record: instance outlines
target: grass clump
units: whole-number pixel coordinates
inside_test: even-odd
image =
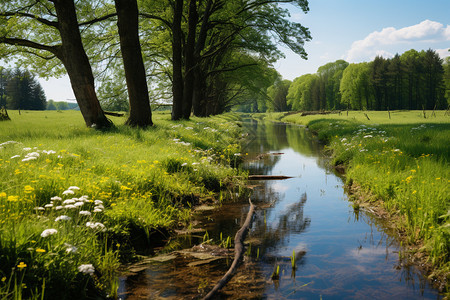
[[[345,165],[347,182],[358,185],[361,189],[374,195],[375,201],[385,209],[396,222],[395,226],[402,233],[408,245],[416,245],[416,256],[422,256],[425,252],[435,271],[431,274],[440,277],[448,287],[450,268],[450,200],[449,196],[450,170],[449,166],[450,118],[444,111],[439,111],[425,119],[421,111],[404,111],[400,112],[390,112],[390,119],[387,112],[366,112],[370,117],[369,121],[363,112],[353,112],[341,114],[307,116],[293,115],[286,116],[283,120],[307,125],[310,129],[316,131],[320,139],[327,143],[328,149],[333,153],[333,165]]]
[[[189,222],[190,206],[203,199],[236,194],[228,191],[238,184],[239,172],[236,168],[239,148],[236,141],[240,134],[237,116],[232,114],[209,118],[193,118],[189,121],[171,122],[169,114],[154,114],[155,126],[144,130],[125,126],[122,119],[114,118],[115,128],[105,132],[85,128],[80,113],[75,111],[53,112],[23,112],[10,111],[12,122],[1,122],[0,127],[0,298],[77,299],[91,297],[115,297],[118,288],[117,269],[121,263],[134,259],[134,255],[161,243],[175,227],[182,226]]]

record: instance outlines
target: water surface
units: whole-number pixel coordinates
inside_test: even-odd
[[[438,292],[432,288],[420,273],[400,259],[401,248],[381,222],[363,211],[355,212],[344,191],[342,178],[327,167],[327,159],[323,154],[323,149],[306,128],[295,125],[250,121],[245,126],[250,135],[243,146],[248,158],[243,166],[252,174],[293,176],[285,180],[251,181],[254,190],[251,200],[257,207],[248,237],[249,248],[247,256],[235,276],[219,295],[218,299],[431,299],[440,299]],[[135,276],[129,277],[122,282],[123,299],[199,299],[216,283],[229,267],[230,259],[220,259],[207,264],[187,266],[192,261],[179,254],[176,259],[150,266]],[[207,229],[209,237],[217,241],[220,235],[233,237],[244,221],[248,210],[248,202],[223,205],[220,209],[197,216],[201,226]],[[188,245],[201,243],[203,234],[183,238]],[[272,280],[272,273],[279,267],[278,279]],[[296,260],[294,270],[291,261],[294,252]]]

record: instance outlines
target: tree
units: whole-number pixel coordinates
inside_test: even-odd
[[[6,88],[8,80],[9,75],[6,69],[0,66],[0,109],[4,107],[6,107],[6,96],[7,96],[6,92]]]
[[[269,99],[267,106],[270,111],[280,112],[288,110],[287,95],[288,95],[289,87],[292,81],[287,80],[283,80],[282,81],[280,77],[274,84],[267,89],[268,101]]]
[[[447,103],[446,103],[448,107],[450,104],[450,56],[449,56],[447,57],[446,57],[444,65],[444,72],[445,90],[445,96]]]
[[[126,80],[130,104],[130,115],[126,123],[131,126],[135,126],[144,127],[152,125],[151,112],[148,89],[146,78],[146,73],[143,61],[138,31],[138,8],[136,0],[115,0],[115,4],[118,19],[117,24],[119,32],[121,50],[124,66]]]
[[[371,94],[369,83],[369,76],[370,68],[369,63],[360,63],[358,64],[351,64],[344,70],[340,86],[340,92],[342,96],[342,103],[350,108],[355,109],[371,108],[370,101],[372,92]]]
[[[46,1],[18,0],[12,0],[2,4],[0,11],[0,43],[4,45],[0,49],[0,53],[7,55],[16,54],[20,55],[25,63],[30,61],[30,65],[36,67],[36,62],[31,61],[31,56],[35,60],[48,61],[47,67],[56,66],[55,57],[61,61],[70,79],[74,93],[87,126],[94,126],[98,128],[108,127],[112,124],[105,116],[96,95],[92,70],[82,43],[74,0],[52,0]],[[35,34],[27,34],[31,29]],[[44,71],[41,65],[37,65]]]

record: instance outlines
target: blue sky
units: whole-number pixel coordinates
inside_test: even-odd
[[[304,60],[287,49],[283,49],[287,57],[273,65],[285,79],[292,80],[306,73],[315,73],[319,67],[327,63],[342,59],[352,63],[370,61],[378,54],[388,58],[396,53],[400,54],[410,49],[422,50],[433,49],[439,52],[442,56],[450,54],[447,50],[450,46],[450,0],[375,0],[309,0],[310,11],[305,15],[300,9],[294,9],[290,6],[285,6],[291,10],[291,19],[310,29],[313,40],[305,44],[305,48],[308,54],[308,60]],[[74,98],[68,79],[66,77],[62,79],[40,80],[48,99],[63,101]]]
[[[292,20],[300,23],[311,30],[312,40],[305,45],[309,60],[304,60],[286,49],[286,59],[276,63],[275,67],[282,75],[286,79],[292,80],[301,75],[308,73],[315,73],[319,67],[327,63],[342,59],[352,63],[370,61],[378,54],[387,57],[402,53],[410,49],[422,50],[433,49],[437,51],[442,55],[450,55],[448,51],[443,50],[450,48],[450,0],[431,0],[427,1],[409,0],[379,0],[375,1],[359,0],[309,0],[310,11],[305,15],[301,10],[290,8]]]

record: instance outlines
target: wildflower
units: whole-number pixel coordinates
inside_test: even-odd
[[[0,192],[0,197],[5,197],[8,195],[4,192]]]
[[[94,208],[93,212],[96,213],[104,212],[103,211],[103,210],[99,208],[95,207],[97,208]]]
[[[67,247],[66,250],[67,253],[76,253],[78,249],[78,248],[74,246],[67,243],[63,244]]]
[[[34,210],[39,211],[43,211],[46,209],[43,207],[35,207]]]
[[[79,213],[80,215],[89,216],[91,215],[91,212],[87,211],[80,211]]]
[[[53,203],[48,203],[50,204],[47,204],[43,207],[48,208],[52,208],[53,207]]]
[[[52,235],[56,234],[58,231],[55,229],[48,229],[44,230],[41,234],[41,238],[42,237],[44,238],[49,236]]]
[[[80,188],[76,186],[71,186],[67,189],[69,190],[73,190],[71,191],[76,190],[80,190]]]
[[[22,159],[22,162],[25,162],[37,159],[37,157],[29,157]]]
[[[241,153],[235,153],[234,156],[241,156]]]
[[[62,216],[58,216],[55,220],[57,222],[61,220],[66,221],[72,220],[71,219],[71,217],[64,215],[60,215]]]
[[[126,186],[122,185],[121,188],[122,191],[129,190],[130,190],[132,189]]]
[[[10,158],[10,159],[14,159],[20,157],[20,155],[15,155]]]
[[[6,277],[2,277],[1,281],[4,282],[5,282],[7,278]]]
[[[80,207],[84,205],[84,202],[77,202],[75,203],[74,204],[75,207]]]
[[[53,198],[52,196],[50,200],[55,201],[61,201],[62,199],[62,198],[58,196],[54,196]]]
[[[87,221],[86,226],[93,229],[98,229],[102,231],[106,231],[106,227],[102,223],[96,222],[88,222]]]
[[[34,191],[34,188],[29,185],[26,185],[24,188],[24,192],[26,193],[30,193]]]
[[[64,201],[63,200],[63,204],[74,204],[75,202],[76,201],[72,199],[68,199]]]
[[[22,149],[24,150],[22,151],[29,151],[33,148],[28,147],[26,147]]]
[[[67,190],[62,193],[63,195],[67,195],[74,194],[74,191],[72,190]]]
[[[187,165],[186,161],[185,163],[181,164],[182,168],[183,167]]]
[[[20,262],[19,265],[16,266],[21,269],[22,269],[28,266],[23,262]]]
[[[64,208],[67,209],[73,209],[78,208],[76,206],[72,204],[67,204],[69,205],[65,205]]]
[[[418,192],[415,190],[411,193],[414,194]]]
[[[95,269],[92,264],[83,264],[78,267],[78,271],[84,274],[87,274],[92,275],[95,271]]]
[[[370,135],[366,135],[362,138],[372,138],[374,136]]]
[[[96,200],[95,199],[94,204],[97,205],[103,204],[103,201],[101,200]]]
[[[55,210],[60,210],[64,208],[63,206],[57,206],[56,205]]]
[[[47,251],[45,249],[37,248],[35,251],[39,253],[44,253]]]

